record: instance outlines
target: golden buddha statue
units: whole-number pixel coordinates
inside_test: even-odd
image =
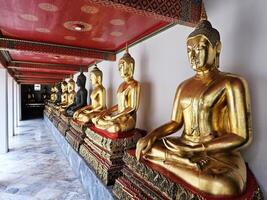
[[[75,80],[74,82],[73,77],[72,74],[68,82],[67,86],[68,90],[67,88],[68,92],[68,102],[66,107],[74,103],[75,97]]]
[[[65,80],[61,82],[61,88],[62,92],[61,97],[61,101],[60,106],[64,106],[68,104],[68,85],[66,81]]]
[[[128,52],[128,48],[126,48],[126,52],[120,60],[118,68],[121,76],[124,81],[120,85],[117,92],[117,98],[118,104],[104,111],[96,117],[92,119],[93,124],[100,129],[105,130],[111,133],[128,131],[134,129],[136,124],[136,113],[138,109],[139,105],[140,95],[140,84],[133,78],[135,61]]]
[[[56,100],[56,89],[54,85],[51,87],[50,101],[51,102],[55,102]]]
[[[187,40],[187,48],[189,60],[192,67],[197,74],[181,83],[177,89],[173,107],[171,121],[154,130],[138,141],[136,149],[136,156],[139,161],[141,156],[149,161],[162,167],[166,170],[171,172],[192,186],[204,192],[214,195],[237,195],[242,193],[246,186],[246,164],[238,151],[248,145],[252,139],[251,126],[250,103],[249,94],[246,81],[240,76],[228,73],[218,71],[221,45],[219,32],[211,26],[210,22],[206,20],[201,20],[197,27],[189,36]],[[178,131],[182,126],[184,130],[180,137],[165,137]]]
[[[91,105],[88,105],[76,111],[73,116],[73,119],[80,124],[85,124],[90,123],[92,118],[97,116],[103,109],[106,109],[106,91],[102,84],[102,79],[103,75],[101,70],[99,70],[96,65],[90,72],[90,80],[92,84],[93,89],[91,94],[90,97],[91,101]]]

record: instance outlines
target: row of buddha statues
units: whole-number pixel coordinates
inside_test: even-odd
[[[235,196],[242,195],[248,188],[248,178],[246,165],[239,151],[249,145],[252,139],[250,99],[247,83],[241,76],[223,72],[219,70],[219,58],[221,50],[220,34],[211,24],[208,20],[202,19],[187,39],[187,52],[190,64],[196,74],[182,82],[177,88],[172,110],[171,119],[166,123],[153,130],[144,136],[139,138],[134,153],[135,162],[150,163],[175,177],[177,177],[191,187],[203,193],[216,196]],[[141,87],[139,82],[134,79],[134,72],[135,62],[128,50],[119,61],[118,68],[122,81],[117,90],[117,104],[107,109],[106,91],[102,83],[103,75],[100,69],[95,65],[90,71],[90,79],[92,86],[92,91],[90,95],[91,104],[87,106],[87,91],[85,87],[85,76],[81,71],[76,83],[79,88],[76,94],[74,91],[75,83],[71,78],[67,84],[65,81],[52,88],[51,100],[59,110],[69,117],[77,124],[93,126],[110,134],[119,133],[126,133],[136,128],[137,111],[140,103],[140,95]],[[183,129],[181,136],[169,137],[181,129]]]
[[[76,83],[79,89],[75,94],[75,81],[71,78],[68,82],[64,81],[51,88],[51,101],[57,105],[55,109],[59,110],[69,117],[73,117],[78,123],[83,124],[93,123],[97,127],[101,129],[106,130],[112,133],[117,132],[123,132],[128,131],[134,128],[136,123],[136,113],[139,105],[140,93],[140,85],[137,81],[133,79],[134,65],[134,60],[127,51],[120,60],[119,67],[120,74],[124,81],[119,87],[117,93],[118,104],[107,109],[106,104],[106,90],[102,84],[102,72],[96,65],[90,72],[90,78],[93,89],[90,95],[91,105],[87,105],[87,91],[85,87],[86,77],[82,72],[77,78],[77,82]]]

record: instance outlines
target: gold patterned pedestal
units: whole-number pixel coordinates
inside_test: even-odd
[[[52,112],[52,108],[47,104],[46,104],[44,109],[44,113],[49,119],[49,115],[50,116]]]
[[[58,129],[60,133],[64,136],[66,136],[67,129],[68,131],[70,127],[70,123],[71,117],[67,117],[67,116],[63,114],[65,113],[61,113],[60,118],[60,122],[58,124]]]
[[[113,192],[118,199],[128,200],[132,199],[141,200],[147,199],[148,200],[170,199],[197,200],[205,200],[203,199],[212,200],[259,200],[263,199],[263,195],[257,183],[255,178],[247,166],[247,176],[248,180],[246,189],[242,195],[233,197],[219,196],[215,196],[204,193],[189,185],[181,179],[177,177],[163,168],[148,161],[141,159],[141,161],[137,161],[135,155],[135,149],[127,151],[124,156],[123,161],[126,163],[122,171],[123,175],[117,179],[115,184],[113,188]]]
[[[66,138],[67,140],[74,149],[75,150],[78,152],[79,152],[80,145],[84,142],[85,134],[86,133],[77,131],[72,127],[70,127],[69,130],[66,131]]]
[[[104,184],[109,185],[114,184],[116,178],[118,178],[121,174],[121,170],[124,164],[122,158],[124,153],[127,149],[134,148],[138,139],[144,135],[144,131],[139,129],[135,129],[126,133],[118,134],[112,134],[102,130],[97,129],[93,126],[89,127],[91,128],[86,129],[86,136],[83,144],[81,144],[79,152],[80,154],[85,160],[95,171],[98,177],[102,180]]]

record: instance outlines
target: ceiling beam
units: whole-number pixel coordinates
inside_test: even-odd
[[[202,0],[151,0],[147,1],[141,0],[127,0],[129,1],[121,0],[87,0],[87,2],[98,4],[102,6],[115,8],[128,12],[144,16],[153,17],[159,20],[162,20],[168,22],[172,22],[190,26],[195,26],[200,19],[201,15],[202,5]]]
[[[81,70],[80,69],[81,67],[83,71],[86,72],[88,71],[88,67],[83,65],[83,66],[68,65],[58,64],[43,63],[27,62],[13,61],[9,63],[8,64],[7,68],[9,69],[13,69],[20,70],[29,71],[44,72],[59,73],[72,74],[77,72]]]
[[[60,79],[62,80],[66,78],[66,76],[58,75],[59,74],[54,75],[50,75],[36,74],[17,74],[13,76],[17,77],[18,79],[21,78],[39,78],[54,79]]]
[[[6,68],[7,66],[7,60],[6,60],[4,55],[4,51],[0,51],[0,67],[2,67]]]
[[[55,76],[62,78],[61,77],[63,78],[67,76],[68,76],[68,74],[60,73],[53,73],[41,72],[37,71],[39,72],[22,71],[16,71],[16,74],[14,75],[30,75],[35,76],[33,75],[46,77]]]
[[[60,45],[48,43],[41,42],[37,42],[25,40],[12,39],[0,37],[0,50],[13,51],[11,50],[22,51],[40,53],[56,55],[60,55],[75,56],[84,58],[88,58],[104,60],[115,61],[116,59],[116,53],[111,51],[104,51],[96,49],[82,48],[70,46]]]
[[[63,81],[60,79],[43,79],[37,78],[39,79],[29,78],[17,78],[17,82],[22,83],[36,84],[41,83],[50,83],[52,84],[57,83]]]

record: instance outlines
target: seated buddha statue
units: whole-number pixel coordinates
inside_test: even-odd
[[[59,105],[58,109],[61,109],[62,107],[67,105],[68,103],[68,85],[66,81],[65,80],[61,82],[61,92],[62,90],[61,99],[61,103]]]
[[[61,103],[61,96],[62,94],[61,83],[57,83],[56,88],[55,92],[56,90],[56,99],[55,104],[58,105]]]
[[[64,99],[64,103],[63,100],[60,107],[60,112],[64,112],[65,109],[70,105],[74,103],[75,93],[75,82],[72,78],[72,76],[69,81],[64,83],[63,88],[62,86],[62,91],[63,93],[61,99]]]
[[[126,52],[120,60],[118,68],[121,76],[124,81],[120,85],[117,91],[117,100],[118,104],[104,111],[96,117],[92,119],[93,124],[98,128],[107,131],[111,133],[128,131],[134,129],[136,124],[136,113],[138,109],[139,105],[140,93],[140,84],[133,78],[135,61],[128,52],[128,50],[126,47]]]
[[[192,68],[195,72],[194,76],[184,81],[178,86],[174,100],[171,120],[167,123],[157,128],[138,141],[136,149],[136,156],[138,160],[142,158],[151,162],[163,168],[183,180],[188,184],[198,189],[203,192],[214,195],[238,195],[242,193],[246,187],[247,176],[245,163],[239,152],[239,150],[247,146],[250,142],[252,138],[251,127],[250,102],[248,89],[246,81],[240,76],[219,71],[219,57],[221,49],[221,45],[219,32],[213,28],[209,21],[205,20],[201,20],[194,31],[187,37],[187,51],[190,64]],[[181,136],[166,137],[180,130],[183,126],[183,131]]]
[[[96,116],[104,109],[106,109],[106,91],[102,84],[102,79],[103,75],[101,70],[95,66],[90,72],[90,80],[92,84],[93,89],[90,96],[91,101],[91,105],[88,105],[78,110],[74,113],[73,118],[76,122],[83,125],[91,122],[91,119]]]
[[[50,90],[50,98],[49,102],[51,103],[55,102],[56,98],[56,89],[54,85],[53,85]]]
[[[75,111],[87,105],[87,91],[85,87],[86,79],[86,78],[82,71],[81,71],[80,75],[77,78],[77,79],[76,83],[79,88],[75,96],[75,100],[74,103],[73,103],[67,107],[65,111],[65,115],[68,117],[72,117]]]
[[[75,81],[73,80],[73,76],[71,75],[70,79],[69,79],[67,87],[68,87],[68,102],[67,106],[68,106],[74,103],[75,99]]]

